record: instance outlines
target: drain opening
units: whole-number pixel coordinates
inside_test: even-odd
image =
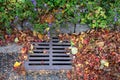
[[[65,51],[61,51],[63,52],[52,52],[55,53],[60,53],[60,54],[64,53],[65,55]]]
[[[54,43],[58,43],[60,41],[51,41]]]
[[[69,59],[53,59],[53,61],[72,61]]]
[[[71,46],[68,44],[60,44],[62,45],[56,44],[51,45],[54,46]]]
[[[52,37],[52,39],[58,39],[58,37]]]
[[[71,57],[68,55],[53,55],[53,57]]]
[[[65,50],[65,48],[53,48],[53,50]]]
[[[40,46],[49,46],[49,44],[37,44]]]
[[[40,48],[36,48],[36,49],[45,50],[43,49],[49,50],[49,48],[44,48],[38,47]]]
[[[35,53],[43,53],[43,51],[32,51]]]
[[[54,63],[51,65],[73,65],[70,63]]]

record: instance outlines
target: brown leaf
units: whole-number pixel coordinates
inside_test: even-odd
[[[103,47],[104,46],[104,42],[98,42],[95,44],[99,47]]]
[[[39,39],[42,40],[43,40],[44,35],[43,35],[39,33],[38,36]]]
[[[55,17],[51,14],[47,16],[46,21],[46,22],[50,24],[55,21]]]

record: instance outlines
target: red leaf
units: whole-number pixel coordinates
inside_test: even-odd
[[[71,79],[71,75],[70,71],[68,72],[67,73],[67,78],[70,79]]]

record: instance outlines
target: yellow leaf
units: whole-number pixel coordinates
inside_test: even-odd
[[[29,53],[35,53],[31,50],[29,50]]]
[[[66,11],[62,10],[62,14],[63,13]]]
[[[109,66],[109,62],[106,60],[101,60],[100,63],[101,61],[101,65],[103,65],[107,67]]]
[[[104,64],[104,66],[108,67],[109,66],[109,62],[107,60]]]
[[[79,48],[82,48],[83,46],[80,42],[79,44]]]
[[[44,30],[47,32],[51,29],[49,27]]]
[[[37,32],[35,31],[33,31],[33,36],[37,36]]]
[[[14,65],[15,68],[20,67],[21,63],[22,62],[15,62]]]
[[[43,35],[39,33],[38,36],[39,39],[42,40],[43,40]]]

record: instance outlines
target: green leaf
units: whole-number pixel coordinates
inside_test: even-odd
[[[14,41],[16,43],[20,42],[19,41],[18,37],[16,37]]]
[[[71,47],[71,53],[73,54],[77,54],[78,52],[78,48],[74,47]]]
[[[70,41],[71,46],[74,46],[75,45],[73,41]]]

